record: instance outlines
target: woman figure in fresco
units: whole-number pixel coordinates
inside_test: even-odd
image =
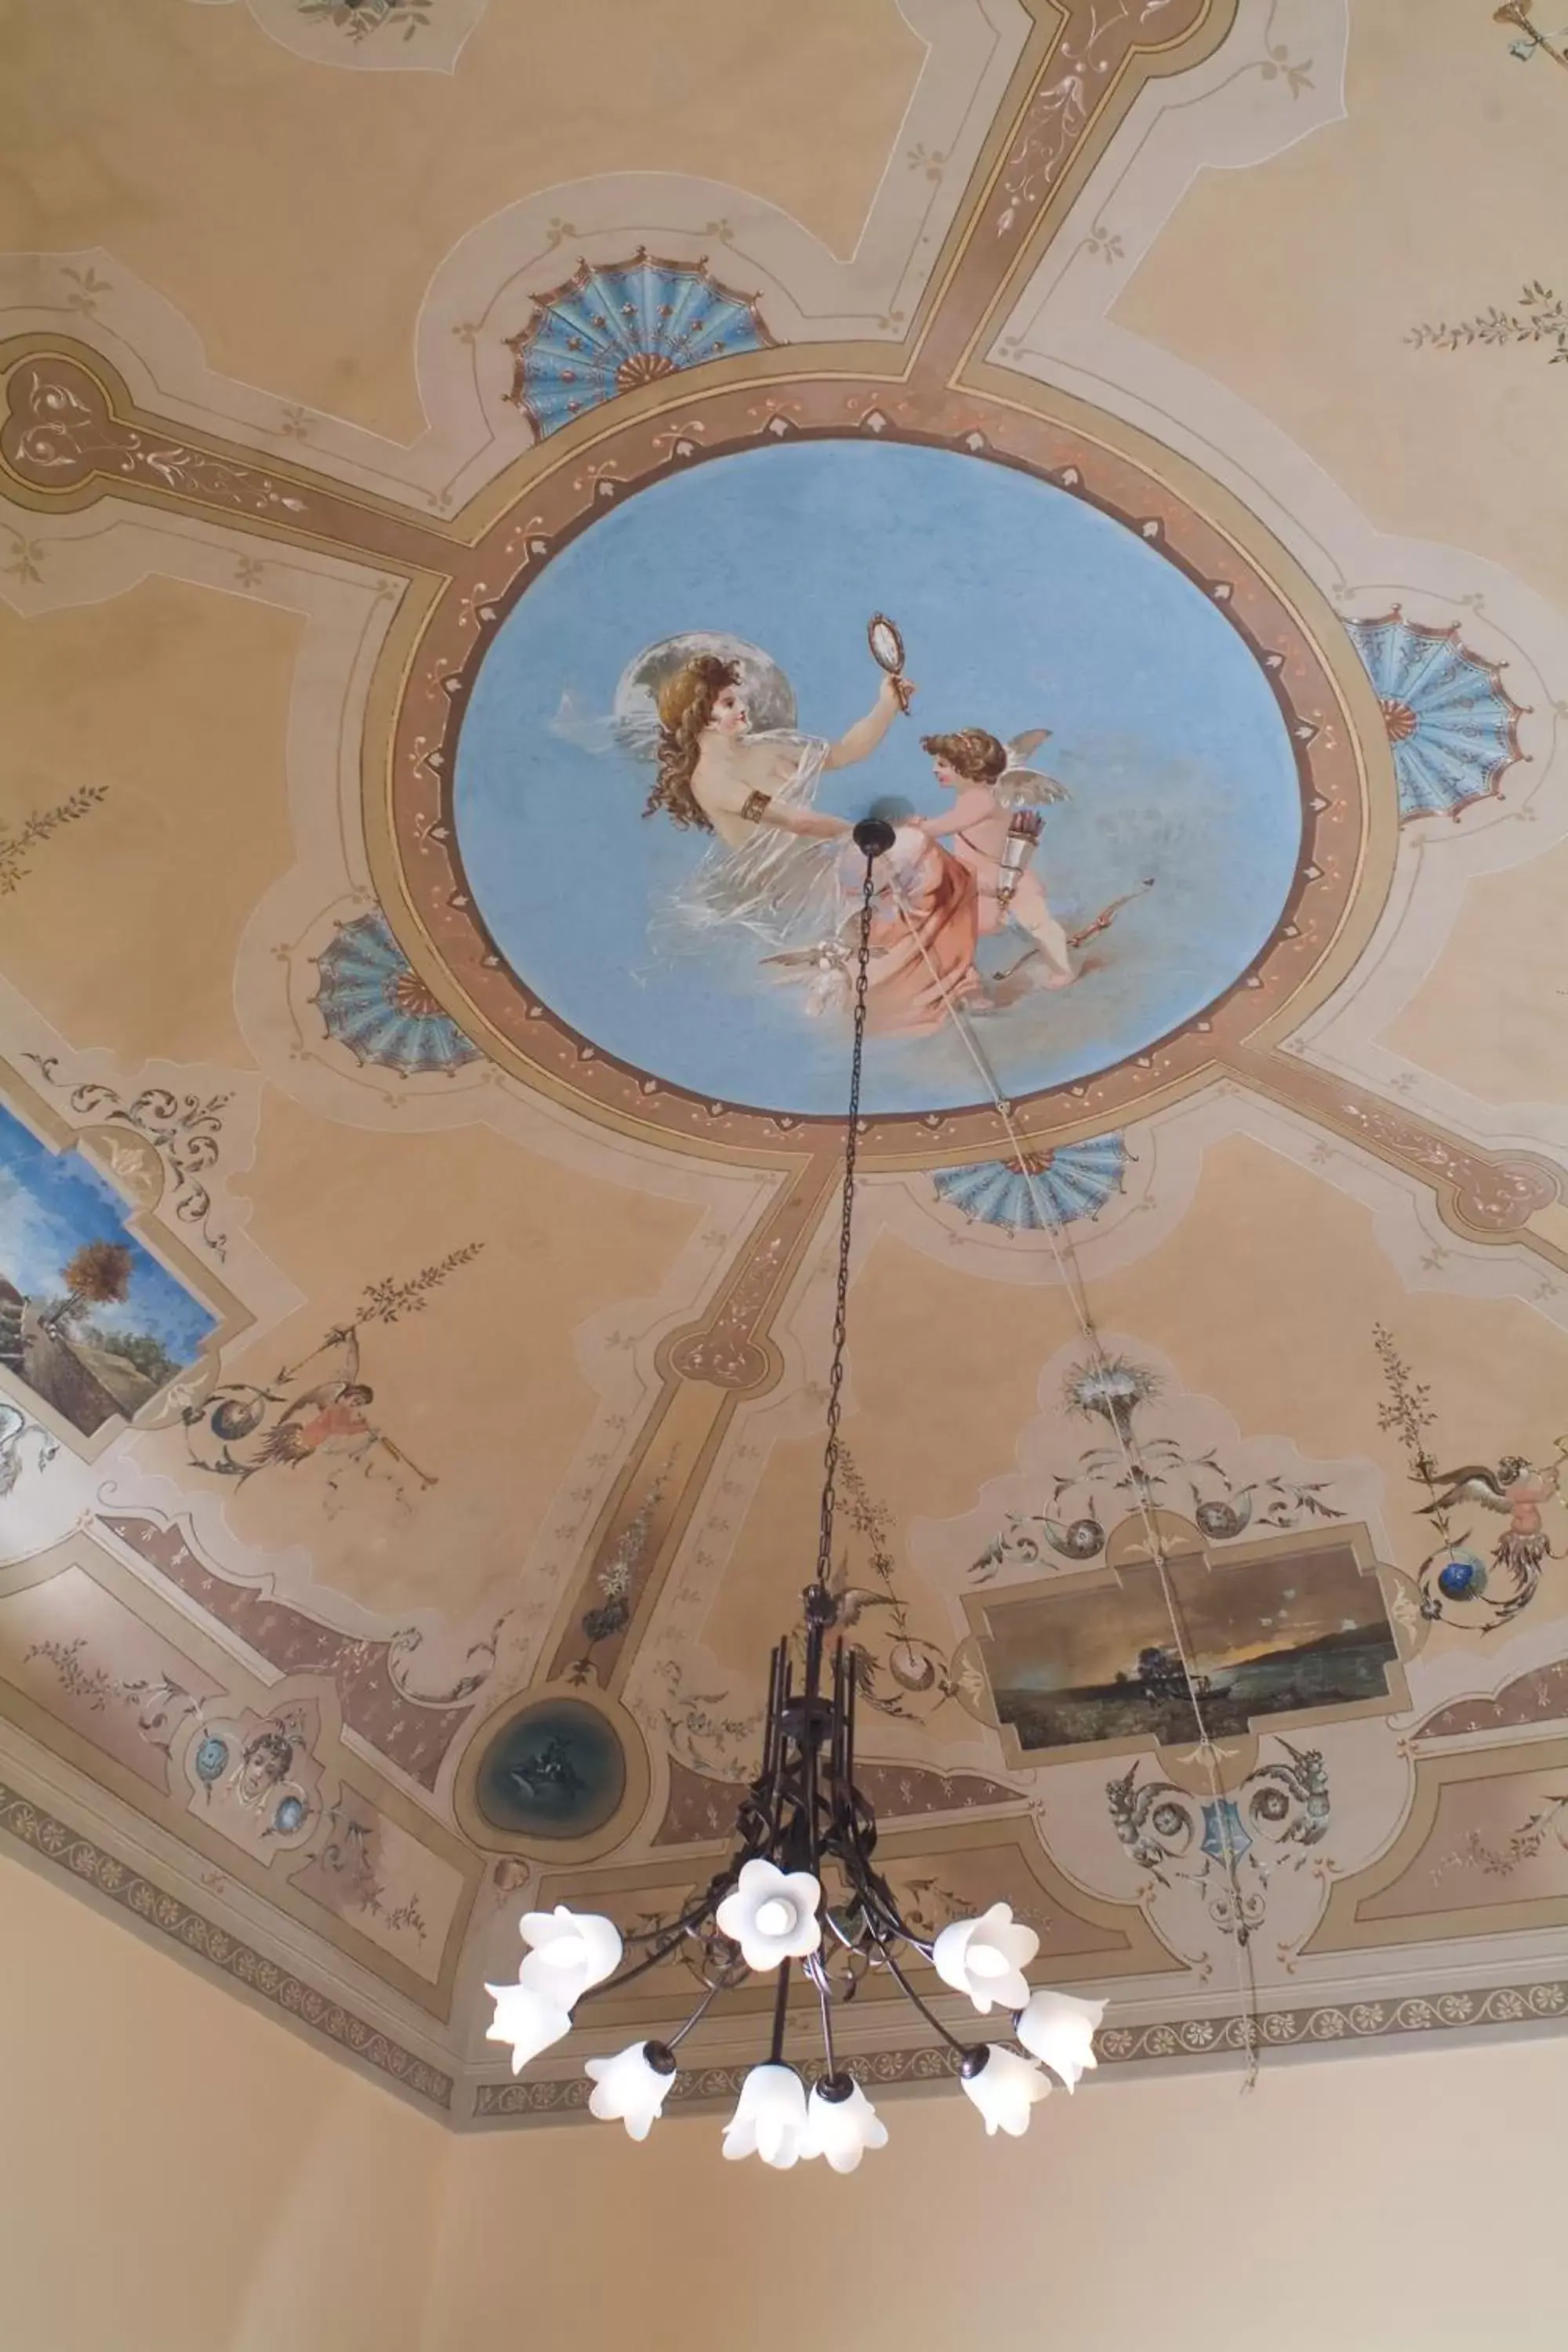
[[[752,733],[737,664],[706,652],[683,663],[658,691],[658,777],[644,812],[715,833],[717,841],[671,909],[687,940],[738,922],[773,950],[764,961],[809,985],[805,1009],[816,1014],[848,1008],[857,919],[846,919],[846,899],[858,899],[863,871],[858,851],[845,851],[852,827],[811,804],[820,775],[868,757],[915,689],[910,680],[885,678],[875,707],[835,742],[782,730]],[[922,1034],[942,1026],[948,1002],[963,1002],[981,987],[973,968],[977,922],[975,884],[960,861],[913,827],[904,826],[882,866],[872,925],[868,991],[869,1027],[882,1034]]]
[[[932,757],[937,782],[957,797],[952,807],[941,814],[913,821],[930,840],[952,840],[953,856],[973,876],[977,895],[979,936],[994,935],[1013,924],[1026,934],[1044,961],[1043,987],[1063,989],[1075,980],[1066,931],[1051,913],[1037,870],[1026,869],[1017,877],[1010,897],[1002,896],[1002,856],[1014,810],[1029,804],[1050,804],[1067,797],[1064,786],[1023,764],[1043,740],[1046,730],[1033,730],[1009,746],[984,729],[972,728],[954,733],[925,737],[921,748]]]
[[[658,693],[657,778],[643,813],[717,835],[716,843],[674,902],[678,927],[689,934],[739,922],[775,949],[805,943],[837,928],[834,848],[852,829],[846,821],[812,806],[816,786],[824,772],[858,763],[877,748],[901,706],[893,683],[886,680],[874,708],[835,742],[784,730],[752,733],[738,664],[709,652],[690,657],[667,679]]]

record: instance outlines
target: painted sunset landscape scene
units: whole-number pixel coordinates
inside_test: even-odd
[[[1207,1565],[1195,1556],[1173,1560],[1169,1570],[1184,1639],[1208,1727],[1214,1734],[1239,1736],[1260,1719],[1384,1698],[1398,1651],[1377,1579],[1363,1571],[1349,1544],[1338,1541],[1257,1559]],[[1194,1710],[1166,1601],[1152,1567],[1132,1567],[1075,1594],[1070,1589],[991,1607],[982,1644],[997,1714],[1026,1751],[1150,1738],[1171,1745],[1194,1737]]]

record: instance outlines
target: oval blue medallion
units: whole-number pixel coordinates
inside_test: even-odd
[[[1302,807],[1297,753],[1271,680],[1226,611],[1153,541],[1067,490],[1000,463],[935,446],[816,438],[696,462],[615,503],[531,575],[487,651],[462,721],[455,764],[455,819],[467,885],[500,958],[589,1046],[708,1100],[797,1116],[842,1112],[847,1010],[835,962],[850,902],[794,857],[756,883],[717,835],[644,810],[654,779],[652,701],[674,646],[741,645],[753,721],[837,740],[872,708],[879,682],[865,634],[878,610],[900,625],[919,698],[864,761],[827,770],[814,785],[816,807],[849,817],[879,804],[896,818],[952,812],[920,737],[980,728],[1004,742],[1048,729],[1022,757],[1067,793],[1047,802],[1033,871],[1073,946],[1074,983],[1052,991],[1032,936],[980,893],[966,946],[962,877],[941,887],[943,964],[964,982],[1000,1077],[1014,1098],[1090,1077],[1184,1028],[1241,982],[1284,919],[1300,851]],[[868,1056],[865,1101],[877,1114],[929,1112],[973,1103],[978,1083],[961,1038],[939,1013],[922,1032],[919,983],[890,970]]]
[[[195,1750],[194,1765],[197,1779],[210,1786],[221,1777],[228,1762],[228,1744],[220,1737],[210,1734],[202,1738]]]
[[[626,1757],[614,1727],[598,1710],[579,1700],[556,1696],[526,1706],[492,1736],[481,1757],[475,1783],[476,1802],[485,1820],[497,1829],[539,1838],[576,1839],[595,1832],[612,1818],[622,1802],[626,1784]]]

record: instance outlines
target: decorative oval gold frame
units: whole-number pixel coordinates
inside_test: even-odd
[[[1291,893],[1260,956],[1201,1016],[1085,1082],[1042,1090],[1015,1105],[1015,1122],[1027,1141],[1049,1146],[1113,1128],[1194,1090],[1232,1061],[1288,1034],[1336,987],[1369,940],[1391,883],[1397,833],[1397,793],[1391,749],[1372,688],[1337,615],[1288,552],[1233,496],[1173,452],[1086,404],[1027,384],[1011,401],[948,390],[886,399],[888,386],[847,392],[843,379],[792,377],[789,400],[758,400],[755,387],[726,387],[683,407],[679,428],[646,415],[603,436],[591,465],[568,451],[541,470],[541,451],[524,457],[463,575],[434,589],[389,640],[372,708],[385,711],[386,734],[366,728],[365,829],[381,899],[407,954],[446,1008],[503,1070],[606,1126],[700,1156],[775,1165],[827,1139],[840,1122],[705,1099],[616,1059],[570,1028],[513,973],[482,924],[463,869],[451,804],[457,743],[472,682],[501,622],[556,552],[614,505],[679,469],[784,439],[879,437],[942,447],[1023,472],[1093,504],[1177,566],[1216,604],[1262,667],[1295,747],[1303,814],[1302,845]],[[1002,1135],[993,1108],[980,1104],[952,1112],[882,1114],[867,1121],[863,1156],[885,1169],[949,1165],[995,1156]]]

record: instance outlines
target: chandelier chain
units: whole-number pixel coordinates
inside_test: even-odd
[[[826,1414],[826,1434],[816,1585],[825,1593],[831,1579],[837,1482],[841,1451],[840,1437],[853,1219],[860,1122],[860,1101],[865,1034],[867,1026],[871,924],[875,892],[875,851],[868,851],[862,890],[854,1002],[853,1034],[830,1368]]]

